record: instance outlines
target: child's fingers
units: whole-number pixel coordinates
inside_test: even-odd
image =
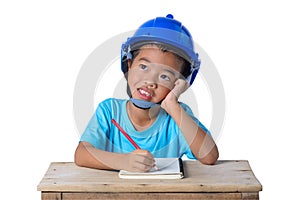
[[[150,165],[154,162],[154,158],[152,154],[149,152],[150,151],[144,150],[139,149],[134,151],[131,153],[139,155],[138,157],[139,159],[138,161],[142,163],[144,163]]]
[[[182,79],[179,79],[175,82],[175,86],[172,91],[174,95],[178,98],[180,95],[181,94],[189,87],[189,85],[186,81]]]
[[[151,154],[149,151],[141,149],[137,149],[135,150],[131,153],[138,154],[145,154],[143,155]]]
[[[133,162],[134,167],[140,171],[149,171],[153,166],[155,161],[152,154],[149,151],[145,150],[138,149],[138,150],[133,151],[132,154],[135,154],[134,163]]]
[[[145,172],[150,171],[153,167],[153,165],[145,165],[144,163],[136,162],[132,165],[132,169],[134,169],[131,171],[140,172]]]

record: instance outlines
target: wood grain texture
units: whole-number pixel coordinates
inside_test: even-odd
[[[187,193],[213,193],[225,193],[223,192],[232,193],[245,193],[245,199],[246,197],[246,193],[255,194],[262,190],[262,186],[256,178],[250,167],[248,161],[243,160],[232,161],[219,161],[214,165],[211,166],[202,164],[197,161],[184,161],[185,178],[178,180],[132,180],[120,179],[118,176],[118,171],[101,170],[85,168],[76,166],[74,163],[51,163],[45,175],[37,187],[38,191],[57,192],[92,192],[96,193],[100,192],[109,193],[126,193],[173,192],[178,193],[182,192]]]
[[[106,199],[117,199],[126,200],[130,199],[131,200],[139,200],[143,199],[144,200],[165,199],[174,199],[185,200],[190,199],[188,200],[199,199],[221,199],[232,200],[241,199],[241,193],[67,193],[63,194],[63,200],[85,199]]]
[[[42,192],[41,195],[41,199],[44,200],[62,200],[62,193],[56,192]]]

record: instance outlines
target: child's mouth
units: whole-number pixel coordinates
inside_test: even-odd
[[[152,94],[151,91],[148,90],[143,88],[139,88],[138,91],[139,95],[142,99],[149,100],[152,98]]]

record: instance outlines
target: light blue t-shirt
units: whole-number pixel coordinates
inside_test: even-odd
[[[96,148],[110,152],[121,153],[128,153],[133,151],[136,149],[111,121],[114,118],[142,150],[143,149],[150,151],[154,157],[181,157],[185,154],[188,158],[195,159],[195,158],[185,139],[183,134],[171,116],[162,109],[160,109],[159,113],[154,123],[147,129],[143,131],[136,131],[129,118],[126,109],[126,104],[128,100],[124,100],[111,98],[105,100],[99,104],[94,114],[88,124],[80,139],[80,141],[88,142]],[[201,124],[199,120],[195,118],[190,108],[185,103],[180,103],[183,108],[205,132],[209,133],[207,129]]]

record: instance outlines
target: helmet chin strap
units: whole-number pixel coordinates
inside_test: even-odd
[[[129,99],[133,104],[133,105],[137,107],[137,108],[144,109],[149,109],[153,107],[157,106],[161,104],[161,102],[157,103],[150,102],[143,100],[131,98]]]

